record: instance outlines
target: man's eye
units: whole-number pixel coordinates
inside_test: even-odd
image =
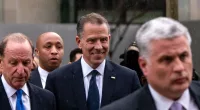
[[[90,43],[94,43],[95,41],[95,39],[89,39],[88,42]]]
[[[185,54],[182,54],[179,56],[181,61],[183,61],[189,56],[188,53],[183,53]]]
[[[167,63],[167,64],[173,61],[173,58],[171,57],[166,56],[164,57],[160,60],[160,62]]]
[[[56,48],[60,49],[64,47],[62,45],[58,45],[57,44]]]
[[[46,45],[45,48],[51,48],[51,45]]]
[[[10,64],[15,66],[16,64],[17,66],[17,61],[11,61]]]
[[[25,66],[29,65],[30,63],[30,61],[24,61],[23,64]]]
[[[105,38],[103,38],[99,40],[101,40],[101,42],[105,42],[109,39]]]

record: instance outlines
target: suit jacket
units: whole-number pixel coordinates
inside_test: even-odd
[[[47,90],[45,90],[34,85],[27,82],[27,84],[30,96],[30,100],[31,110],[56,110],[55,99],[55,98],[52,92],[51,92]],[[6,93],[1,79],[0,80],[0,110],[12,110],[10,105],[9,100]]]
[[[117,101],[111,104],[106,106],[99,110],[156,110],[156,106],[152,96],[150,92],[149,88],[147,85],[137,91]],[[194,101],[197,105],[197,106],[200,110],[200,83],[198,82],[192,82],[189,88],[190,94],[194,99]]]
[[[43,88],[40,75],[37,67],[36,69],[35,69],[31,72],[31,76],[30,77],[29,82],[39,87]]]
[[[47,89],[54,93],[54,94],[56,98],[57,110],[87,110],[86,98],[84,84],[82,69],[81,64],[81,60],[78,60],[78,61],[68,65],[66,65],[60,68],[55,70],[48,75],[46,85],[46,89]],[[139,88],[140,88],[140,83],[137,76],[136,72],[130,69],[121,66],[114,63],[110,61],[106,60],[104,75],[103,80],[103,86],[102,95],[101,106],[107,105],[108,104],[125,96],[133,92]],[[115,77],[115,79],[114,79],[110,77]]]

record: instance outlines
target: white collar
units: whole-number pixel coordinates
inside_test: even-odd
[[[93,70],[94,70],[93,68],[88,65],[85,61],[83,57],[81,57],[81,64],[83,73],[83,77],[87,77],[89,73]],[[96,70],[101,74],[99,75],[104,75],[105,66],[106,60],[104,59],[102,63],[95,69]]]
[[[38,69],[40,76],[41,77],[46,79],[46,77],[47,77],[49,72],[45,70],[39,66],[38,65]]]
[[[14,96],[12,95],[15,94],[17,90],[10,86],[5,79],[4,75],[1,76],[3,77],[1,77],[4,88],[8,97]],[[21,88],[25,94],[29,97],[29,93],[28,88],[26,82],[22,88]]]
[[[160,94],[154,89],[153,88],[150,84],[148,84],[150,91],[155,102],[155,104],[158,110],[162,110],[166,109],[164,110],[169,110],[169,109],[173,103],[174,101],[170,99],[165,97]],[[190,109],[189,108],[189,106],[191,99],[189,91],[189,89],[186,89],[183,93],[182,95],[176,102],[180,103],[186,110]]]

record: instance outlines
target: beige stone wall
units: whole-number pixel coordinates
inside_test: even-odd
[[[200,8],[200,0],[190,0],[190,7],[189,5],[190,9],[190,20],[200,20],[200,10],[199,12]]]
[[[60,0],[0,0],[0,23],[27,23],[31,24],[40,23],[60,23]],[[170,17],[177,19],[181,21],[200,20],[200,0],[166,0],[167,6],[167,16]],[[73,10],[70,10],[70,15],[71,22],[74,18],[73,17]],[[74,0],[69,0],[71,4],[73,4]],[[72,6],[74,5],[69,5]]]
[[[27,23],[31,24],[36,23],[59,23],[60,17],[59,0],[4,0],[3,3],[3,14],[2,12],[3,18],[3,22],[8,23]]]
[[[200,8],[200,0],[178,0],[178,12],[179,16],[178,14],[179,17],[178,17],[180,21],[185,21],[196,20],[200,20],[200,10],[199,12]]]

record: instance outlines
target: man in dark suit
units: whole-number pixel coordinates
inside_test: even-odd
[[[48,73],[54,70],[59,67],[62,61],[62,58],[64,54],[64,44],[62,38],[57,33],[53,32],[48,32],[41,34],[38,38],[36,43],[36,47],[35,52],[38,57],[39,61],[39,65],[38,68],[37,68],[31,72],[30,82],[35,85],[39,87],[44,88],[46,83],[46,79],[48,75]]]
[[[32,44],[30,40],[24,35],[20,33],[14,33],[9,35],[4,38],[0,45],[0,61],[2,68],[2,74],[0,77],[0,110],[56,110],[55,99],[53,93],[47,90],[42,89],[27,82],[29,78],[31,69],[32,68],[33,54]]]
[[[104,110],[200,110],[200,86],[199,82],[192,82],[192,73],[193,69],[191,47],[190,49],[191,42],[191,38],[188,29],[179,22],[172,19],[163,17],[159,17],[152,20],[148,22],[141,26],[136,35],[136,41],[140,50],[139,64],[142,70],[148,81],[148,85],[140,89],[134,93],[101,109]]]
[[[46,85],[46,89],[50,90],[55,94],[57,106],[57,110],[97,110],[101,107],[121,98],[131,93],[140,88],[140,83],[137,76],[136,72],[130,69],[123,67],[105,59],[108,53],[109,49],[110,33],[110,29],[107,20],[102,16],[96,13],[92,13],[84,16],[80,18],[80,20],[77,25],[77,33],[76,40],[78,47],[82,49],[83,54],[80,60],[69,65],[66,65],[60,68],[55,70],[49,74],[47,80]]]

